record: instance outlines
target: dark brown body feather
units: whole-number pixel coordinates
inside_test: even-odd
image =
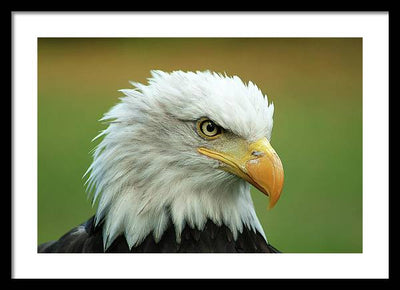
[[[224,225],[219,226],[208,220],[204,229],[201,231],[186,226],[182,232],[180,244],[176,242],[176,236],[174,227],[171,222],[158,244],[155,242],[152,234],[149,234],[141,244],[129,250],[125,237],[122,235],[117,238],[106,251],[108,253],[206,253],[276,253],[280,252],[267,243],[259,232],[256,233],[244,227],[243,232],[239,234],[236,240],[234,240],[231,230]],[[102,224],[94,228],[94,219],[93,217],[85,223],[73,229],[56,241],[46,243],[39,245],[38,252],[43,253],[100,253],[104,252],[103,247]]]

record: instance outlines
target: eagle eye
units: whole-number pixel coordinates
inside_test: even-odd
[[[219,137],[219,136],[222,132],[222,128],[214,123],[213,121],[207,118],[201,118],[201,119],[197,121],[197,130],[200,136],[206,139],[214,139]]]

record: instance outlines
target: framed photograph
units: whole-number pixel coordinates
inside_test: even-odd
[[[388,276],[388,39],[388,13],[116,13],[17,13],[13,14],[13,188],[12,195],[13,229],[13,277],[18,278],[358,278],[384,278]],[[119,265],[110,270],[104,264]],[[379,243],[379,254],[374,250]]]

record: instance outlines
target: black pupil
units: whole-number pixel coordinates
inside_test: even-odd
[[[206,128],[208,132],[212,132],[214,131],[216,126],[215,125],[214,123],[210,122],[209,121]]]

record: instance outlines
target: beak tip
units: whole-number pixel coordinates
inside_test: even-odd
[[[275,207],[276,203],[277,203],[278,199],[275,200],[271,199],[270,199],[267,209],[270,210]]]

